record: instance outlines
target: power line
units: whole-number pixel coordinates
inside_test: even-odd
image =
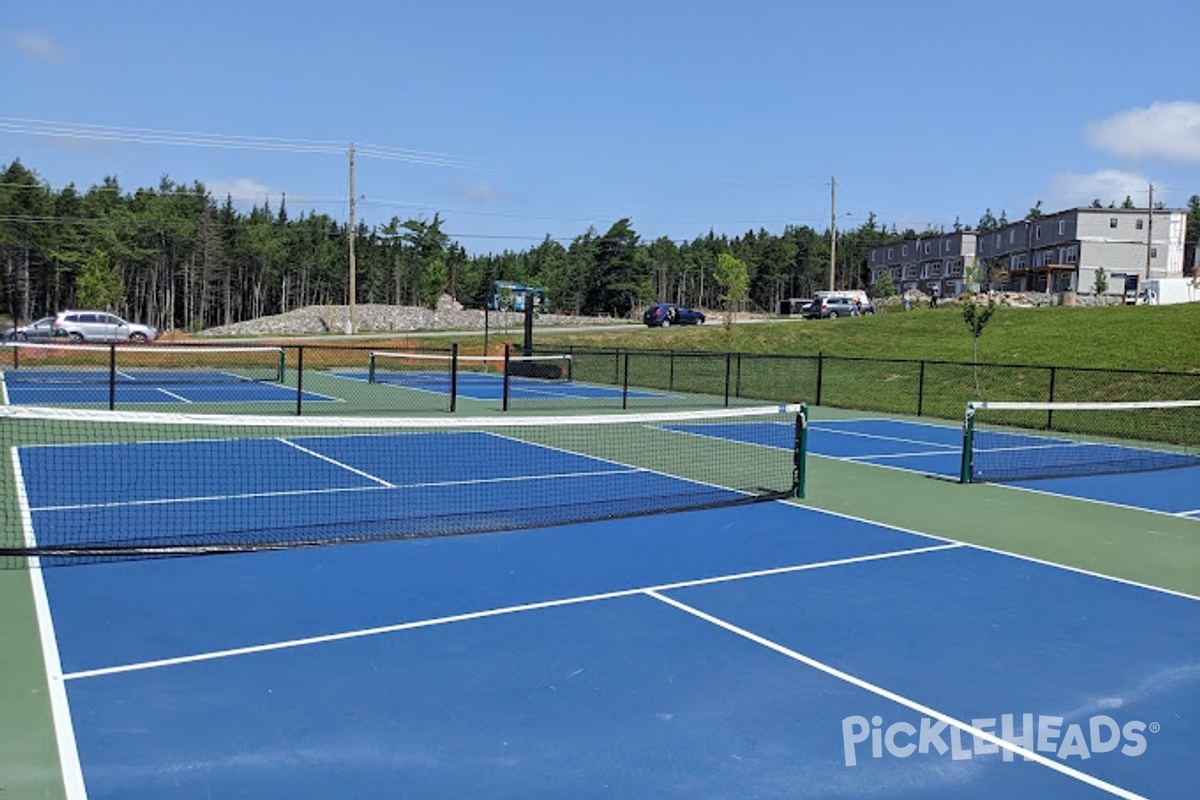
[[[350,145],[336,141],[162,130],[158,129],[123,127],[22,118],[0,117],[0,132],[25,135],[73,139],[83,139],[141,144],[250,150],[264,152],[307,153],[344,155]],[[454,155],[380,145],[354,145],[359,153],[370,158],[445,167],[470,167],[471,162]]]

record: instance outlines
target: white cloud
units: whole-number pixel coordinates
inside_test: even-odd
[[[1106,119],[1090,123],[1085,128],[1086,137],[1093,146],[1118,156],[1134,159],[1154,158],[1177,162],[1200,163],[1200,103],[1187,101],[1155,103],[1146,108],[1137,108],[1122,112]]]
[[[1053,177],[1048,196],[1043,203],[1043,210],[1088,206],[1097,198],[1104,205],[1115,204],[1119,206],[1128,196],[1138,206],[1145,207],[1151,181],[1143,175],[1121,170],[1107,169],[1088,174],[1064,173]],[[1165,187],[1155,184],[1156,202],[1167,197]]]
[[[248,178],[239,178],[231,181],[217,180],[203,182],[205,187],[217,203],[221,203],[228,195],[236,202],[247,202],[257,205],[268,199],[275,203],[282,199],[282,193]]]
[[[483,203],[493,200],[502,198],[504,195],[503,191],[497,187],[487,182],[479,182],[469,186],[462,190],[463,197],[471,201]]]
[[[35,59],[50,62],[60,62],[66,59],[66,51],[50,37],[44,34],[36,32],[18,32],[11,35],[11,40],[22,53]]]

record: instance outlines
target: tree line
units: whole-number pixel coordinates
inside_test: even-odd
[[[345,223],[312,211],[290,216],[284,199],[242,211],[228,198],[217,202],[201,183],[179,184],[164,176],[157,187],[126,191],[113,176],[81,193],[73,184],[55,191],[17,159],[0,176],[0,307],[15,318],[29,319],[70,307],[98,307],[162,329],[194,331],[313,305],[342,305],[348,301],[350,231]],[[512,281],[542,287],[550,310],[570,314],[626,316],[649,302],[670,302],[707,308],[724,308],[731,297],[721,256],[735,258],[745,269],[745,289],[735,296],[743,308],[774,311],[785,298],[810,296],[830,284],[830,233],[799,224],[774,233],[761,229],[732,237],[709,232],[684,242],[663,237],[643,241],[628,218],[617,220],[603,234],[592,227],[565,243],[548,236],[530,249],[473,256],[443,231],[444,220],[436,214],[432,219],[393,219],[382,225],[358,224],[354,232],[356,303],[433,306],[446,293],[468,307],[483,308],[495,280]],[[867,288],[869,249],[902,239],[939,235],[940,231],[887,230],[871,215],[856,228],[838,230],[833,280],[837,288]]]

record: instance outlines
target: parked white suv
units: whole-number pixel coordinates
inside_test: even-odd
[[[157,337],[157,331],[149,326],[128,322],[112,314],[101,311],[79,310],[69,310],[58,313],[52,326],[56,336],[68,336],[74,341],[107,341],[130,340],[136,342],[151,342]]]

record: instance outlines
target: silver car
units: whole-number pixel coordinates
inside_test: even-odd
[[[44,317],[28,324],[18,326],[5,332],[15,341],[43,342],[50,341],[55,335],[52,325],[56,317]]]
[[[61,312],[56,316],[53,326],[56,335],[69,337],[72,341],[109,341],[128,340],[136,342],[151,342],[157,337],[157,331],[149,326],[128,322],[117,316],[101,311],[90,311],[70,310]]]

